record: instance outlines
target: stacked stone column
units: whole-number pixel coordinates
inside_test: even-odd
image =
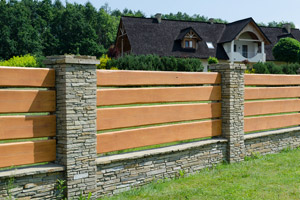
[[[243,160],[245,155],[244,132],[244,72],[247,67],[243,64],[219,64],[217,65],[213,65],[208,67],[214,72],[219,72],[221,75],[221,93],[222,101],[221,99],[222,109],[222,117],[221,115],[222,123],[222,136],[228,140],[227,153],[227,161],[230,163],[241,161]]]
[[[96,149],[96,94],[97,87],[96,66],[100,62],[95,57],[89,56],[83,56],[66,55],[62,56],[55,56],[47,57],[45,64],[55,69],[56,75],[56,97],[57,143],[57,152],[56,163],[65,166],[66,193],[66,197],[70,199],[78,197],[81,193],[86,196],[90,191],[92,194],[92,199],[96,199],[96,158],[97,154]]]

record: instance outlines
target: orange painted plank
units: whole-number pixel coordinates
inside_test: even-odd
[[[53,69],[35,68],[5,67],[0,67],[0,86],[14,86],[18,87],[19,86],[40,87],[55,87],[55,70]]]
[[[221,100],[221,90],[220,86],[206,86],[204,87],[173,87],[151,88],[143,88],[109,89],[101,89],[97,90],[97,106],[112,105],[129,104],[148,103],[171,102],[199,101],[216,100]]]
[[[300,97],[300,87],[273,87],[275,88],[269,87],[259,87],[255,88],[249,87],[251,88],[245,88],[245,100],[257,99],[261,99],[280,98],[287,98]]]
[[[277,128],[281,128],[289,126],[298,125],[300,124],[300,112],[299,114],[297,113],[298,114],[279,115],[269,116],[257,117],[249,118],[245,118],[244,131],[247,132],[253,131],[270,129]]]
[[[244,114],[245,116],[258,115],[269,114],[274,113],[278,113],[291,112],[300,111],[300,100],[298,99],[292,99],[290,100],[279,100],[265,101],[245,102],[245,107]]]
[[[191,72],[173,72],[151,71],[142,71],[120,70],[97,70],[97,86],[120,86],[143,85],[184,85],[207,84],[220,84],[220,74],[216,73]]]
[[[188,123],[155,127],[137,129],[133,130],[129,130],[121,131],[99,134],[97,136],[97,152],[100,153],[115,151],[119,150],[139,147],[158,144],[166,143],[185,140],[192,139],[207,137],[217,136],[221,135],[221,120],[211,120],[213,121],[208,121]]]
[[[53,90],[42,91],[38,90],[0,90],[0,113],[4,113],[31,112],[48,112],[55,111],[56,105],[56,98],[55,91]]]
[[[44,116],[0,116],[0,140],[11,139],[35,138],[42,137],[46,137],[55,136],[56,134],[56,119],[55,115],[46,115]]]
[[[53,140],[49,140],[33,141],[28,142],[12,143],[0,144],[0,167],[7,167],[21,165],[38,163],[43,162],[47,162],[54,161],[56,158],[56,142],[53,138]]]
[[[300,75],[283,75],[257,74],[245,74],[245,85],[300,85]]]
[[[202,104],[192,104],[170,105],[148,106],[133,107],[117,108],[102,108],[97,110],[97,129],[100,130],[119,128],[126,127],[146,125],[164,123],[171,122],[192,120],[212,118],[220,117],[221,113],[221,103],[206,103]]]

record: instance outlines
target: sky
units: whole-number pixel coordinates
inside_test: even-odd
[[[140,10],[149,17],[157,13],[167,14],[171,12],[176,13],[179,11],[184,13],[185,12],[190,15],[197,14],[203,15],[209,18],[220,18],[231,22],[246,18],[251,17],[258,23],[262,22],[266,24],[272,21],[293,21],[297,28],[300,28],[300,0],[253,0],[249,1],[241,0],[88,0],[98,9],[107,2],[111,10],[117,9],[122,10],[126,8],[136,11]],[[87,0],[66,0],[70,3],[86,4]]]

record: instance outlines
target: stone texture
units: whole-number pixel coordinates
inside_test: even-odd
[[[96,65],[100,63],[95,57],[83,56],[66,55],[60,56],[48,57],[45,62],[56,70],[56,87],[57,103],[56,107],[57,129],[57,156],[56,163],[65,166],[66,170],[65,173],[67,189],[66,190],[66,196],[70,199],[75,197],[82,192],[84,193],[93,192],[93,199],[97,198],[94,191],[96,188],[96,164],[95,160],[97,155],[96,148],[96,92],[97,88]]]
[[[57,186],[57,180],[63,180],[64,178],[63,168],[57,169],[59,168],[53,168],[54,172],[51,172],[50,166],[48,171],[42,170],[38,170],[38,168],[34,166],[34,171],[30,169],[32,167],[26,167],[28,168],[20,169],[23,173],[18,174],[17,170],[8,170],[4,172],[0,172],[0,199],[9,199],[9,197],[12,199],[53,199],[57,199],[57,193],[58,195]],[[14,177],[14,171],[16,174]],[[25,172],[28,171],[28,173]]]
[[[222,136],[228,140],[227,160],[231,163],[234,162],[238,162],[243,160],[245,155],[244,134],[244,72],[247,67],[243,64],[220,64],[209,66],[210,70],[221,74],[221,95],[222,117],[221,115],[222,123]]]
[[[135,187],[142,186],[155,180],[167,178],[174,178],[180,176],[179,172],[183,170],[185,175],[190,175],[204,168],[212,166],[222,162],[226,157],[226,151],[227,141],[223,139],[218,140],[214,139],[212,143],[211,140],[203,141],[188,144],[183,144],[184,148],[180,145],[152,150],[143,151],[145,156],[138,156],[137,152],[129,153],[122,155],[109,156],[110,163],[105,157],[97,159],[97,186],[98,196],[111,195],[125,191]]]
[[[245,136],[245,141],[246,155],[249,156],[254,153],[260,153],[261,155],[278,153],[284,149],[289,148],[294,149],[292,148],[296,148],[300,146],[300,127],[296,127],[298,128],[280,129],[282,130],[268,131],[259,133],[251,134]]]

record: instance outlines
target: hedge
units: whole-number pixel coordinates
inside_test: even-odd
[[[300,64],[299,63],[287,64],[276,65],[276,64],[272,62],[268,62],[262,63],[260,62],[253,65],[253,70],[254,68],[255,73],[260,74],[297,74],[297,70],[300,68]]]
[[[200,60],[201,59],[193,58],[186,58],[164,57],[160,57],[156,55],[125,55],[127,56],[120,57],[116,59],[108,60],[105,68],[107,69],[116,68],[123,70],[140,70],[163,71],[183,71],[198,72],[203,71],[203,66]]]

